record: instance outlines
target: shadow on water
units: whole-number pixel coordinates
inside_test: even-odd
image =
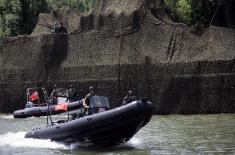
[[[110,147],[107,148],[99,146],[94,146],[80,147],[79,150],[82,151],[98,152],[100,153],[105,152],[121,151],[129,151],[135,149],[135,147],[126,145],[122,145],[118,146]]]
[[[78,143],[78,145],[74,147],[75,146],[70,146],[70,149],[66,150],[61,150],[62,153],[67,154],[77,154],[81,155],[94,154],[111,154],[121,153],[119,152],[126,154],[133,154],[133,152],[138,152],[134,154],[140,154],[142,155],[146,153],[146,151],[142,151],[137,148],[136,148],[130,144],[122,144],[118,146],[110,147],[92,146],[94,145],[87,146],[79,145]]]

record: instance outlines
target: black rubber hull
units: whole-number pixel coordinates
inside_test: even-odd
[[[110,146],[117,145],[125,142],[132,138],[135,133],[142,127],[148,123],[152,116],[153,110],[153,105],[149,102],[144,103],[140,101],[135,101],[127,105],[94,115],[83,117],[78,119],[63,123],[55,125],[41,129],[37,129],[27,133],[25,136],[26,138],[49,139],[57,141],[69,142],[92,143],[92,144]]]
[[[22,110],[18,110],[13,113],[14,118],[25,118],[35,116],[35,117],[46,116],[48,115],[48,107],[46,106],[40,106],[42,107],[37,107],[27,108]],[[66,110],[71,111],[82,107],[82,102],[80,101],[75,101],[77,102],[73,102],[68,104],[68,109]],[[53,106],[50,106],[51,115],[54,115],[59,114],[65,112],[64,110],[55,110],[55,105],[51,105]]]

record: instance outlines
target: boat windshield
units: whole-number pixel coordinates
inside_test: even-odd
[[[45,88],[41,87],[37,88],[28,88],[27,91],[27,102],[33,102],[31,103],[38,105],[36,104],[40,105],[38,104],[43,104],[47,103],[48,99],[48,96],[46,91]]]
[[[65,97],[57,97],[57,102],[58,100],[57,104],[63,103],[67,103],[67,98]]]
[[[100,108],[98,107],[107,108],[109,109],[110,105],[109,107],[109,102],[108,97],[102,96],[98,96],[96,95],[89,98],[90,107],[92,108],[97,107]]]

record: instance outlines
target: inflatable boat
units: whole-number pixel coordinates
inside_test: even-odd
[[[112,146],[127,142],[129,140],[144,126],[149,122],[152,116],[153,112],[153,107],[151,102],[147,101],[147,99],[140,100],[136,100],[129,103],[113,109],[108,110],[104,110],[107,106],[97,108],[98,109],[104,109],[102,110],[97,110],[92,114],[71,120],[61,121],[56,122],[58,123],[53,123],[44,128],[37,128],[25,134],[25,138],[48,139],[55,141],[63,142],[67,143],[78,142],[82,144],[87,144],[105,146]],[[96,96],[96,101],[103,97]],[[102,103],[106,102],[103,98]],[[91,108],[96,108],[95,106],[91,106]],[[99,105],[103,105],[100,102]]]
[[[25,107],[25,109],[15,111],[13,114],[14,118],[25,118],[34,116],[36,117],[45,116],[49,115],[48,114],[49,111],[51,115],[54,115],[77,109],[82,107],[82,102],[79,100],[71,102],[67,102],[67,89],[63,88],[58,88],[57,92],[58,90],[56,101],[54,101],[50,100],[45,89],[45,88],[40,87],[42,88],[28,88],[27,91],[27,101]],[[49,107],[49,103],[51,104]]]

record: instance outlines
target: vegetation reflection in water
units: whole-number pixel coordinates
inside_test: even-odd
[[[101,148],[82,146],[78,144],[66,145],[62,146],[53,142],[45,141],[48,147],[44,145],[40,148],[41,140],[31,140],[29,145],[23,137],[22,132],[28,131],[35,127],[43,127],[45,123],[45,117],[38,118],[16,119],[4,115],[0,116],[0,140],[5,142],[0,144],[0,154],[25,154],[32,153],[36,155],[45,153],[60,154],[77,154],[81,155],[94,154],[106,154],[110,155],[115,154],[133,154],[137,155],[139,154],[143,155],[152,154],[235,154],[235,114],[221,114],[217,115],[180,115],[158,116],[154,116],[149,124],[138,132],[127,144],[111,148]],[[31,144],[35,142],[35,145]]]

